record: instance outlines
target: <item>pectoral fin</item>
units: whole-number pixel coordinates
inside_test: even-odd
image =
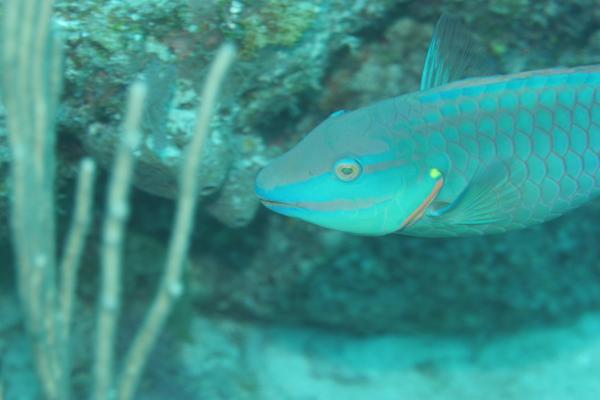
[[[450,203],[434,202],[428,211],[428,216],[436,218],[443,218],[449,222],[454,224],[475,225],[495,223],[508,217],[514,209],[519,197],[517,186],[510,181],[510,164],[498,162],[489,165],[477,172],[469,183],[456,199]]]

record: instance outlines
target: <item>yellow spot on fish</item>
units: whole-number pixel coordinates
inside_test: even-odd
[[[441,177],[442,175],[442,173],[439,169],[435,168],[431,168],[429,172],[429,176],[433,179],[437,179]]]

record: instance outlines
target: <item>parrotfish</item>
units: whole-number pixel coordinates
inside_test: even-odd
[[[329,228],[364,235],[382,235],[393,233],[430,237],[443,237],[498,233],[526,227],[553,219],[600,195],[600,65],[566,68],[555,68],[503,75],[490,74],[484,61],[478,61],[475,42],[456,18],[444,16],[436,24],[423,69],[421,90],[378,102],[352,111],[336,111],[290,150],[267,165],[256,177],[256,193],[266,207],[276,212]],[[488,76],[473,77],[474,71]]]

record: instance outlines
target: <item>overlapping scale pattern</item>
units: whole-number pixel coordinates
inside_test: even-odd
[[[569,70],[551,70],[504,77],[469,80],[418,95],[418,104],[413,111],[414,134],[428,136],[428,148],[421,147],[424,152],[446,152],[449,163],[447,182],[441,196],[449,201],[456,197],[482,168],[499,164],[506,165],[509,172],[508,184],[513,185],[518,201],[505,204],[503,223],[486,225],[443,226],[443,221],[427,221],[414,228],[420,230],[419,234],[439,234],[440,230],[454,231],[458,235],[474,233],[500,232],[541,222],[558,216],[600,194],[600,67]]]

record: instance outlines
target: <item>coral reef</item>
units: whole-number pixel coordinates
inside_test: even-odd
[[[598,228],[594,221],[600,217],[600,202],[596,203],[545,225],[505,235],[451,240],[428,240],[398,236],[370,239],[360,238],[307,226],[275,217],[268,222],[263,244],[249,238],[245,247],[256,248],[250,263],[240,266],[233,257],[215,259],[214,250],[193,260],[192,279],[198,283],[191,288],[198,291],[197,301],[204,307],[235,315],[256,316],[272,321],[285,321],[297,324],[312,324],[364,334],[379,332],[423,331],[452,333],[509,332],[524,327],[571,319],[584,310],[600,307],[600,289],[597,282],[600,254],[597,246]]]
[[[217,44],[227,39],[237,42],[243,57],[229,80],[227,97],[221,102],[221,111],[213,123],[213,134],[205,152],[198,178],[202,184],[201,197],[205,198],[206,209],[223,223],[233,227],[245,225],[251,220],[258,205],[249,182],[269,156],[277,153],[277,149],[267,152],[261,138],[281,140],[292,127],[288,126],[278,134],[266,133],[277,119],[282,125],[289,115],[299,115],[305,95],[318,90],[327,69],[330,55],[345,45],[348,38],[345,30],[358,29],[372,22],[368,17],[380,17],[395,4],[391,1],[382,1],[376,5],[360,2],[349,9],[342,2],[331,1],[320,3],[265,0],[249,3],[234,0],[209,2],[179,0],[168,2],[154,0],[134,2],[111,1],[101,7],[93,2],[74,3],[67,1],[59,2],[57,9],[69,45],[67,75],[70,95],[65,101],[62,122],[64,131],[72,133],[85,145],[85,149],[106,165],[114,146],[119,119],[122,87],[140,74],[152,85],[144,124],[146,138],[138,154],[139,164],[134,183],[141,189],[160,196],[173,198],[179,157],[193,128],[191,115],[198,98],[198,83]],[[248,151],[249,142],[254,149]]]
[[[551,1],[531,3],[520,1],[470,2],[467,10],[463,1],[434,2],[426,9],[411,1],[355,2],[350,8],[344,1],[292,2],[281,0],[200,2],[196,1],[77,2],[64,0],[57,3],[58,19],[67,39],[66,90],[60,117],[61,146],[59,180],[70,180],[68,163],[74,158],[65,151],[87,152],[108,166],[118,136],[124,85],[139,76],[152,86],[144,118],[144,140],[136,155],[138,163],[133,182],[142,190],[169,199],[176,197],[179,161],[191,134],[200,80],[217,45],[227,38],[236,42],[244,55],[230,78],[198,173],[203,209],[231,228],[249,224],[259,206],[253,194],[253,175],[269,159],[290,146],[325,115],[338,108],[351,108],[416,88],[433,23],[443,10],[461,15],[502,71],[543,66],[557,62],[569,65],[591,63],[596,53],[593,34],[588,42],[576,41],[587,32],[593,32],[595,14],[584,12],[591,2],[583,0],[567,5]],[[209,309],[218,297],[218,311],[277,320],[317,323],[362,331],[386,331],[424,324],[433,328],[487,325],[490,311],[501,305],[507,318],[500,324],[508,329],[518,322],[526,323],[531,308],[544,315],[566,315],[598,303],[595,288],[558,297],[556,286],[537,287],[531,303],[516,296],[527,282],[535,282],[540,271],[551,274],[559,254],[549,252],[538,258],[540,265],[519,266],[524,258],[553,241],[566,239],[558,233],[576,229],[585,233],[571,246],[584,248],[596,230],[580,220],[598,207],[594,205],[547,226],[505,236],[452,241],[425,241],[403,238],[361,239],[322,230],[262,213],[257,222],[241,231],[230,231],[207,220],[207,240],[197,256],[200,280],[212,275],[214,293],[207,299],[201,295],[197,303]],[[575,288],[581,278],[595,274],[594,255],[577,252],[575,267],[581,274],[560,275],[560,287]],[[136,213],[154,215],[157,205],[142,195]],[[439,267],[440,257],[461,266],[450,271]],[[141,217],[133,228],[142,231],[152,218]],[[559,17],[564,20],[558,30],[545,29]],[[476,309],[472,317],[464,308],[479,298]],[[481,283],[470,285],[477,271],[481,271]],[[511,249],[512,259],[496,249]],[[510,28],[523,23],[518,35]],[[443,282],[445,289],[440,291],[435,282]],[[161,230],[153,220],[150,230]],[[524,51],[530,45],[536,52]],[[446,300],[455,299],[450,308]]]

